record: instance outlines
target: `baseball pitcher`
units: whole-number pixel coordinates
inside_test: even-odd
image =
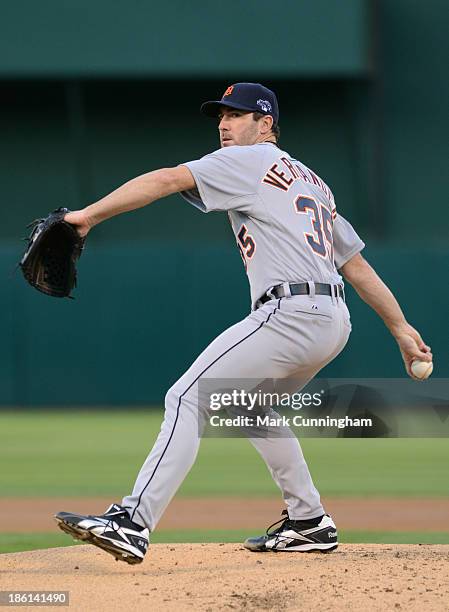
[[[258,83],[237,83],[228,87],[220,100],[203,103],[201,112],[217,120],[220,148],[202,158],[144,174],[124,184],[109,195],[79,211],[67,213],[64,220],[75,226],[82,239],[98,224],[118,214],[138,209],[175,192],[203,212],[227,211],[248,276],[252,304],[250,314],[217,337],[165,395],[165,417],[159,435],[139,473],[132,492],[99,516],[59,512],[55,517],[59,527],[76,538],[94,544],[129,564],[143,561],[151,534],[194,462],[199,448],[198,418],[208,414],[209,406],[197,389],[202,379],[274,379],[295,382],[297,392],[343,350],[352,329],[343,291],[343,276],[380,316],[398,344],[408,375],[415,377],[411,369],[414,360],[432,362],[431,350],[405,318],[394,296],[361,254],[364,243],[350,224],[337,210],[333,194],[327,184],[293,154],[279,147],[279,110],[275,93]],[[280,522],[265,535],[248,539],[244,546],[252,551],[330,551],[338,546],[336,525],[323,507],[296,437],[285,427],[284,435],[254,435],[249,439],[264,460],[287,505]]]

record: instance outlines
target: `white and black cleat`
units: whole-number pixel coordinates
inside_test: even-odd
[[[138,525],[131,520],[126,509],[117,504],[112,504],[103,515],[82,515],[66,512],[60,512],[55,515],[55,519],[60,529],[74,538],[96,546],[113,555],[117,560],[121,560],[131,564],[137,564],[142,562],[149,545],[149,530]]]
[[[326,514],[322,516],[315,526],[312,521],[298,521],[290,519],[286,510],[281,513],[287,516],[268,528],[266,534],[258,537],[248,538],[244,543],[244,547],[251,551],[258,552],[272,551],[277,552],[308,552],[315,551],[328,552],[337,548],[338,544],[337,530],[335,524],[330,516]],[[280,522],[282,523],[276,530],[269,531]]]

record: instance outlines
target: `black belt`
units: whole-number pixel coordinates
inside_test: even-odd
[[[332,285],[318,282],[314,283],[315,287],[315,294],[319,295],[336,296],[341,297],[344,301],[344,291],[342,285]],[[278,299],[286,296],[283,283],[274,287],[263,295],[257,302],[260,305],[265,303],[273,299]],[[298,284],[289,284],[289,287],[291,296],[300,295],[310,295],[310,285],[307,283],[300,283]]]

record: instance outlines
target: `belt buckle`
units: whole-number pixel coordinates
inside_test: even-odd
[[[266,295],[270,298],[272,299],[276,299],[276,297],[273,293],[274,287],[273,285],[271,288],[266,291]]]
[[[344,289],[342,284],[334,284],[336,285],[331,285],[332,288],[335,288],[335,297],[343,299],[344,302],[345,300]]]

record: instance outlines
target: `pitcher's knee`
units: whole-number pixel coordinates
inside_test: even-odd
[[[196,385],[193,385],[191,388],[181,385],[178,380],[167,392],[165,396],[165,407],[166,411],[177,410],[182,405],[184,411],[190,411],[197,412],[198,408],[198,397]]]
[[[187,387],[180,385],[178,380],[167,392],[165,398],[165,407],[166,415],[177,413],[180,409],[184,417],[197,419],[200,416],[202,421],[206,418],[209,412],[209,404],[204,395],[199,393],[197,384]]]
[[[177,408],[180,400],[181,395],[179,391],[176,389],[176,385],[173,385],[167,392],[165,396],[164,403],[166,412]]]

